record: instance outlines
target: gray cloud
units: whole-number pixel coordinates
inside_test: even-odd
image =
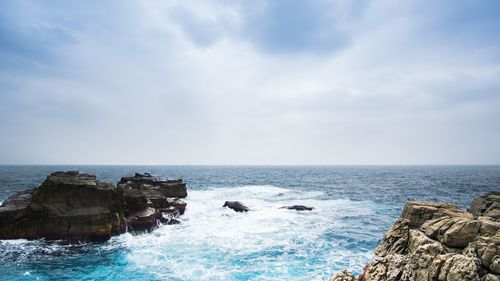
[[[349,1],[311,1],[307,2],[259,1],[252,7],[247,2],[211,1],[127,2],[104,1],[92,6],[87,3],[25,2],[4,1],[2,9],[0,60],[0,131],[5,132],[0,140],[0,163],[222,164],[380,164],[499,163],[500,155],[500,112],[500,56],[499,39],[492,35],[500,22],[492,11],[497,6],[496,2],[459,2],[436,3],[429,1],[376,1],[354,5]]]

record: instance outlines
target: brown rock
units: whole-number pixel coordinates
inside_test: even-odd
[[[457,222],[452,226],[445,232],[441,241],[448,246],[460,248],[464,248],[478,236],[480,224],[479,221],[475,220],[462,219]]]
[[[481,278],[481,281],[500,281],[500,277],[497,275],[489,273],[490,274],[487,274]]]
[[[500,190],[496,190],[486,194],[485,195],[474,198],[468,211],[474,215],[475,216],[483,216],[486,211],[495,203],[500,203]],[[498,209],[498,207],[495,208]]]
[[[405,218],[409,220],[409,226],[413,228],[418,228],[427,221],[433,219],[445,216],[451,216],[449,217],[460,216],[465,216],[466,214],[460,209],[456,206],[451,204],[428,202],[411,201],[407,202],[401,215],[401,218]]]
[[[375,255],[371,262],[366,265],[359,277],[359,281],[458,281],[499,281],[500,267],[500,222],[496,222],[496,214],[500,212],[500,192],[496,191],[474,200],[471,210],[475,210],[476,214],[465,212],[453,205],[440,203],[417,202],[413,201],[407,203],[400,218],[386,234],[375,251]]]
[[[97,181],[94,175],[83,174],[73,171],[69,172],[55,172],[48,176],[39,188],[18,194],[6,200],[0,209],[0,239],[7,239],[20,238],[33,239],[40,238],[53,239],[86,240],[99,241],[108,239],[113,235],[125,231],[125,222],[123,214],[123,204],[121,192],[115,189],[109,184]]]
[[[458,254],[452,256],[446,260],[441,269],[437,280],[444,281],[479,281],[479,277],[477,268],[475,263],[473,259],[469,257],[462,255]]]
[[[500,222],[494,221],[487,217],[478,217],[478,219],[481,225],[480,224],[480,229],[479,231],[481,236],[492,236],[496,234],[500,229]]]
[[[357,278],[349,271],[345,269],[343,269],[331,278],[330,281],[357,281]]]
[[[382,257],[375,256],[372,262],[367,265],[358,279],[360,281],[400,281],[405,267],[408,260],[405,255],[393,254],[389,254],[388,256]]]
[[[407,253],[408,248],[409,230],[409,219],[399,219],[393,226],[386,234],[382,240],[380,244],[375,251],[375,254],[381,256],[385,256],[389,254],[403,254]]]

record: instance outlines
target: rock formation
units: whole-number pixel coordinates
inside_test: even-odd
[[[4,201],[0,207],[0,239],[16,239],[20,238],[31,239],[44,238],[49,240],[58,239],[86,241],[103,241],[108,239],[113,235],[122,233],[127,230],[140,231],[151,230],[163,223],[168,224],[177,222],[174,218],[184,212],[186,204],[177,198],[171,198],[166,196],[187,195],[185,184],[178,180],[174,184],[169,181],[163,180],[156,186],[157,178],[147,176],[155,179],[151,181],[152,187],[143,185],[140,178],[128,181],[116,187],[108,183],[98,181],[94,175],[84,174],[77,171],[54,172],[37,188],[18,193]]]
[[[367,265],[357,279],[345,270],[333,277],[332,281],[350,280],[367,281],[462,281],[500,281],[500,275],[500,191],[495,191],[474,199],[468,212],[464,211],[454,205],[448,204],[408,201],[400,217],[384,237],[380,244],[376,249],[373,260]]]
[[[118,183],[118,187],[122,187],[126,190],[127,189],[134,189],[141,190],[144,194],[149,195],[161,195],[167,197],[172,197],[183,198],[187,196],[187,192],[186,185],[181,179],[168,179],[160,177],[153,176],[148,173],[141,174],[136,172],[134,177],[122,177]]]
[[[122,190],[125,203],[127,207],[126,214],[129,228],[135,231],[148,230],[153,228],[160,222],[168,224],[178,222],[174,218],[184,213],[187,204],[177,198],[182,198],[187,196],[186,184],[180,179],[171,180],[153,176],[148,173],[141,174],[137,172],[134,177],[122,177],[116,186]]]

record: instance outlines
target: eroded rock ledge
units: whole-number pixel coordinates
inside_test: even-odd
[[[187,196],[186,185],[180,180],[169,180],[145,174],[137,174],[133,177],[123,177],[116,187],[109,183],[98,181],[95,175],[86,174],[75,171],[55,172],[49,175],[43,183],[37,188],[18,193],[4,201],[0,206],[0,239],[33,239],[44,238],[50,240],[61,239],[83,241],[103,241],[108,239],[112,236],[127,231],[150,231],[162,224],[179,223],[175,218],[185,212],[186,204],[178,198]]]
[[[380,244],[376,249],[373,260],[366,266],[358,279],[346,270],[337,273],[330,281],[338,281],[344,280],[357,281],[427,281],[500,281],[500,191],[495,191],[474,199],[468,211],[462,210],[456,206],[450,204],[408,201],[400,217],[384,237]]]

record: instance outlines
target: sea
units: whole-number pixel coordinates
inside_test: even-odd
[[[455,203],[465,209],[474,197],[500,187],[500,166],[0,166],[0,202],[19,191],[38,186],[51,172],[61,170],[76,170],[97,175],[98,180],[116,183],[122,176],[130,176],[137,172],[149,172],[154,175],[183,179],[188,185],[187,209],[177,225],[167,225],[149,233],[136,235],[125,233],[103,243],[66,244],[59,241],[0,240],[0,280],[173,280],[177,281],[220,280],[327,280],[340,269],[349,268],[357,275],[369,260],[384,234],[398,217],[407,199]],[[239,200],[252,210],[246,213],[237,213],[222,206],[226,200]],[[293,203],[316,208],[312,211],[296,211],[279,208]]]

